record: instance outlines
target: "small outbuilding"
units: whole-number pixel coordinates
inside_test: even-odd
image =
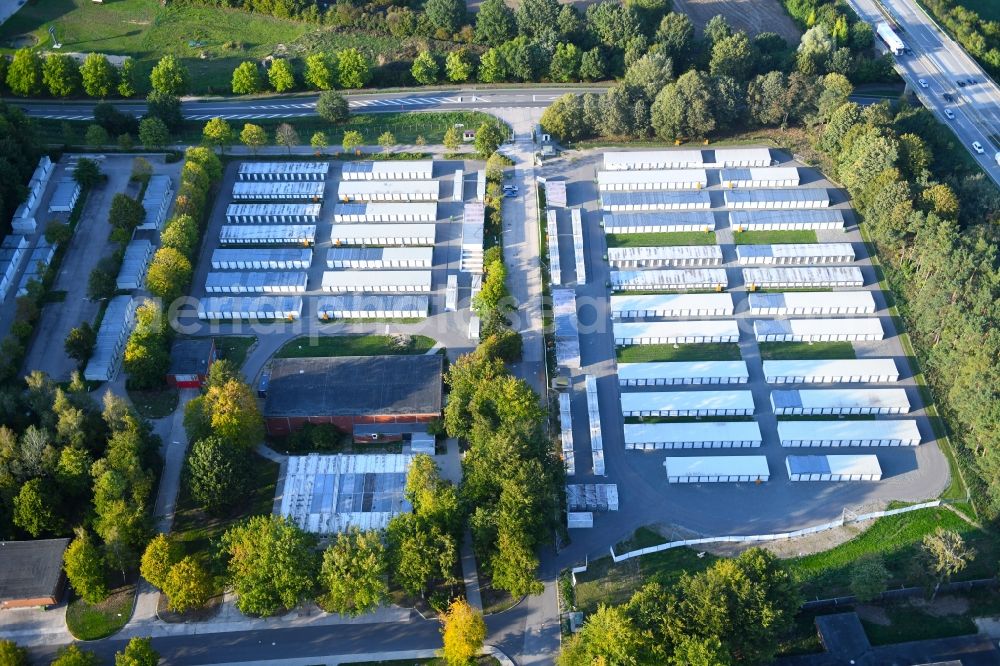
[[[54,605],[60,602],[65,588],[65,578],[63,572],[63,554],[71,539],[61,538],[29,541],[0,541],[0,609],[25,608]]]
[[[167,378],[167,384],[176,388],[201,388],[206,380],[210,368],[216,359],[216,350],[213,337],[176,340],[171,349],[171,358]]]

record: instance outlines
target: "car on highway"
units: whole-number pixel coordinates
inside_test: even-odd
[[[951,109],[946,108],[944,111],[944,115],[950,120],[954,120],[955,116]]]
[[[918,84],[923,88],[928,88],[928,84],[926,80],[922,78],[918,79]]]
[[[954,101],[954,96],[949,93],[944,93],[942,96],[945,101],[952,102]]]
[[[977,154],[982,154],[984,153],[984,149],[982,145],[977,141],[976,141],[972,143],[973,150],[974,149]]]
[[[971,78],[967,80],[967,83],[970,85],[974,85],[978,82],[976,81],[978,80]]]
[[[956,82],[959,87],[964,87],[966,86],[966,82],[963,80],[961,80],[956,81]]]

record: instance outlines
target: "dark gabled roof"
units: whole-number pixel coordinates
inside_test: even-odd
[[[64,551],[70,542],[69,538],[25,541],[0,541],[0,602],[16,600],[55,597],[60,585]]]
[[[364,416],[392,416],[441,413],[443,400],[442,389],[443,357],[437,354],[428,355],[362,356],[319,358],[274,359],[272,364],[264,412],[265,417]]]
[[[211,338],[190,339],[176,340],[171,349],[168,375],[205,375],[208,371],[210,355],[215,344]]]

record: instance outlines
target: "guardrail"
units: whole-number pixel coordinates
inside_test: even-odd
[[[786,540],[792,539],[833,529],[847,525],[922,509],[942,506],[942,500],[932,501],[895,509],[848,516],[846,512],[839,520],[784,533],[757,535],[738,535],[679,540],[627,552],[620,555],[615,554],[613,545],[610,549],[611,557],[616,564],[629,559],[681,547],[704,545],[719,543],[753,543]]]

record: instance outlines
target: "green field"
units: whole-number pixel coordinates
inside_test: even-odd
[[[770,244],[793,243],[816,243],[817,239],[816,232],[812,230],[787,230],[785,231],[766,231],[744,232],[734,232],[734,241],[736,245],[747,244]]]
[[[672,232],[628,234],[606,234],[606,242],[608,247],[637,247],[703,245],[716,245],[716,237],[715,232],[695,232]]]
[[[761,342],[759,346],[761,357],[764,360],[832,359],[852,359],[856,358],[855,350],[850,342]]]
[[[957,0],[956,4],[976,12],[983,20],[990,21],[1000,21],[1000,5],[994,0]]]
[[[710,343],[706,344],[692,344],[672,345],[668,344],[636,345],[620,347],[616,349],[617,360],[621,363],[680,361],[737,360],[741,358],[739,347],[736,343]]]
[[[79,640],[95,640],[109,636],[120,630],[131,619],[137,586],[130,584],[111,591],[110,596],[98,604],[91,604],[81,599],[76,599],[69,603],[66,610],[66,625],[71,634]]]
[[[7,52],[24,45],[51,48],[48,26],[55,27],[64,52],[95,52],[134,57],[141,80],[140,93],[144,93],[149,71],[161,56],[171,54],[182,60],[191,73],[192,94],[229,94],[233,69],[244,60],[259,60],[268,56],[302,56],[314,50],[334,50],[351,46],[358,47],[373,59],[398,53],[405,42],[386,35],[376,36],[358,32],[338,33],[333,28],[230,9],[160,2],[156,0],[117,0],[100,4],[87,0],[30,0],[0,28],[0,43]]]
[[[303,337],[292,340],[279,350],[275,357],[281,358],[392,355],[424,354],[435,345],[435,340],[425,336],[410,336],[409,345],[399,346],[391,335],[337,335],[335,336]]]
[[[274,130],[279,124],[288,123],[296,130],[302,145],[308,145],[312,133],[324,130],[331,145],[326,152],[338,152],[344,132],[351,130],[360,132],[366,144],[376,145],[378,136],[387,131],[393,134],[398,144],[413,144],[420,135],[430,144],[442,143],[444,134],[448,128],[457,123],[461,123],[468,127],[477,127],[486,121],[496,121],[493,117],[479,111],[354,114],[344,123],[332,124],[316,116],[285,119],[256,119],[249,121],[229,121],[237,134],[245,122],[251,122],[265,128],[273,146]],[[63,121],[47,119],[35,119],[40,138],[45,143],[60,145],[83,145],[86,130],[91,123],[87,121]],[[204,121],[188,121],[174,138],[177,143],[183,145],[201,143]]]
[[[253,336],[221,336],[214,338],[218,356],[231,362],[234,367],[238,369],[241,368],[246,359],[250,347],[256,342],[257,338]]]

